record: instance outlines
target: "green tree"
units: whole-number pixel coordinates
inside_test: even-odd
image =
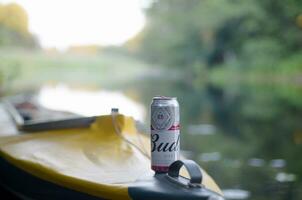
[[[35,37],[29,32],[28,27],[28,17],[26,11],[19,5],[15,3],[10,3],[12,4],[0,4],[0,46],[16,46],[33,47],[37,47],[38,43]]]
[[[221,66],[227,64],[243,68],[252,67],[270,67],[275,65],[280,60],[300,51],[302,46],[302,33],[297,21],[302,9],[302,2],[297,0],[284,1],[280,0],[248,0],[244,1],[238,0],[190,0],[186,1],[176,0],[158,0],[153,3],[150,8],[146,10],[147,16],[147,25],[140,36],[141,43],[139,50],[141,55],[150,62],[160,63],[167,66],[177,67],[188,70],[194,70],[193,64],[200,63],[204,64],[208,67]]]

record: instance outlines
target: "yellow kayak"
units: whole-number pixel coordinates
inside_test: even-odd
[[[100,116],[88,127],[36,132],[32,133],[21,133],[16,128],[2,104],[0,104],[0,181],[2,186],[21,198],[38,199],[65,199],[69,198],[76,199],[210,199],[222,199],[220,189],[209,175],[203,170],[202,188],[187,188],[163,180],[166,175],[154,176],[154,172],[150,168],[150,161],[149,157],[150,141],[146,134],[142,134],[137,131],[133,118],[118,114],[113,120],[112,115]],[[185,177],[186,172],[182,172]]]

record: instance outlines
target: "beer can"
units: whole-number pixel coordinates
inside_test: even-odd
[[[176,97],[170,97],[158,96],[153,98],[151,105],[151,168],[157,173],[163,173],[167,172],[170,164],[179,159],[180,143],[180,122],[179,105]]]

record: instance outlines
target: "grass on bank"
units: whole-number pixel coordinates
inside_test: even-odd
[[[9,49],[0,49],[0,82],[2,90],[9,91],[16,91],[28,88],[36,88],[44,84],[63,82],[72,85],[80,86],[103,87],[113,87],[114,85],[121,84],[125,81],[134,80],[148,73],[149,67],[144,63],[137,60],[121,54],[107,52],[103,52],[99,54],[92,55],[64,53],[58,53],[39,51],[34,51]]]

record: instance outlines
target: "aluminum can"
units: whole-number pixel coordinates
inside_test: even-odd
[[[170,97],[158,96],[153,98],[151,105],[151,168],[157,173],[164,173],[168,171],[170,164],[179,159],[180,143],[180,122],[179,105],[176,97]]]

